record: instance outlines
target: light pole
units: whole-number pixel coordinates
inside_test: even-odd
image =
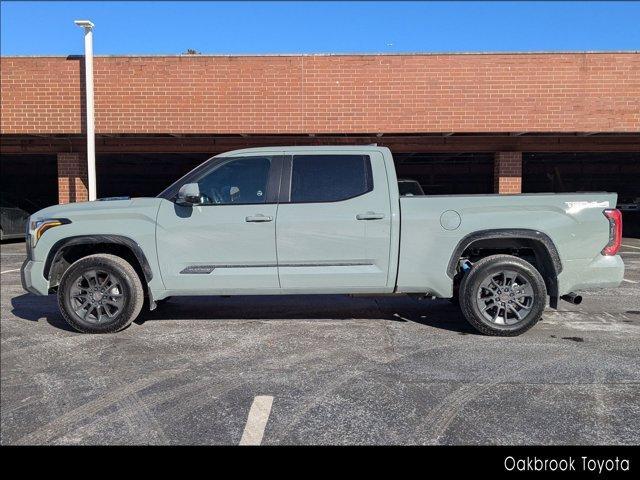
[[[78,26],[84,28],[85,61],[86,115],[87,155],[88,189],[88,199],[91,201],[96,199],[96,179],[95,156],[95,132],[94,109],[93,61],[93,30],[94,24],[88,20],[75,20],[74,23]]]

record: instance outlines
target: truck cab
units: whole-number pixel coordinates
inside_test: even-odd
[[[390,203],[390,186],[398,198],[395,171],[380,148],[368,147],[299,147],[286,149],[257,149],[241,150],[217,157],[164,191],[157,218],[157,245],[164,285],[172,294],[205,291],[222,294],[287,293],[354,293],[358,292],[381,293],[393,292],[395,284],[395,266],[391,259],[391,238],[398,228],[399,205]],[[186,185],[198,190],[194,203],[180,201],[180,191]],[[190,249],[181,248],[186,242]]]

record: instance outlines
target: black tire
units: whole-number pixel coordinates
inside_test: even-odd
[[[532,328],[540,319],[546,305],[547,292],[543,278],[534,266],[522,259],[511,255],[492,255],[479,260],[461,281],[459,298],[461,310],[470,324],[483,334],[497,336],[517,336]],[[508,277],[513,273],[518,274],[510,283]],[[515,292],[510,286],[516,286]]]
[[[59,308],[64,318],[71,327],[83,333],[113,333],[125,328],[138,317],[144,302],[144,293],[141,281],[133,266],[125,260],[117,256],[108,254],[96,254],[79,259],[68,268],[62,277],[57,294]]]

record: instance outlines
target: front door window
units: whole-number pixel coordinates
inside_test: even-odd
[[[266,202],[266,192],[271,161],[270,157],[244,157],[226,162],[196,180],[199,186],[202,205],[259,204]]]

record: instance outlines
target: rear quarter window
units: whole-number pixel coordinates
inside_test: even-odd
[[[373,184],[370,157],[366,155],[295,155],[292,161],[291,192],[291,202],[298,203],[333,202],[345,200],[365,194],[373,190]]]

